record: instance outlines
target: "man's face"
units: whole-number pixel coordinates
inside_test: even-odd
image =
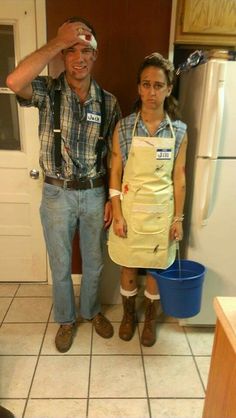
[[[70,82],[82,81],[90,77],[95,60],[96,61],[97,56],[97,51],[89,46],[79,45],[81,44],[76,44],[71,47],[64,50],[62,55],[65,67],[66,75],[69,83]]]

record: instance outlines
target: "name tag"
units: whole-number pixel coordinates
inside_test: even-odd
[[[101,124],[101,115],[100,115],[96,113],[87,113],[87,121],[96,123]]]
[[[170,149],[157,149],[156,154],[156,159],[165,160],[170,160],[172,156],[172,150]]]

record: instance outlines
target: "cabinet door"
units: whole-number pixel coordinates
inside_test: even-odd
[[[208,44],[209,45],[235,46],[236,40],[236,0],[229,0],[225,1],[219,0],[178,0],[178,5],[176,23],[176,34],[175,39],[176,43]]]

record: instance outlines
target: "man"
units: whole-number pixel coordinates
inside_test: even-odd
[[[85,19],[76,17],[68,20],[59,28],[56,37],[24,59],[7,78],[7,86],[16,93],[20,106],[36,106],[39,111],[40,164],[44,173],[44,181],[42,201],[40,209],[41,219],[52,272],[53,284],[54,316],[60,326],[55,339],[56,348],[61,352],[68,351],[72,343],[75,330],[76,314],[71,272],[72,243],[76,227],[79,230],[83,277],[81,282],[80,301],[80,312],[82,317],[93,322],[96,332],[105,339],[113,336],[113,327],[101,312],[99,293],[100,278],[103,265],[102,246],[104,231],[111,223],[112,215],[110,202],[106,202],[104,179],[105,174],[104,159],[116,123],[120,117],[120,110],[116,98],[106,91],[102,91],[91,75],[92,70],[97,57],[97,44],[94,29]],[[56,79],[39,75],[44,68],[59,52],[63,57],[65,71]],[[105,142],[99,138],[103,133],[106,138]],[[103,132],[99,131],[102,124]]]

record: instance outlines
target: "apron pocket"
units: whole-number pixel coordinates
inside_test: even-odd
[[[168,225],[168,205],[158,204],[135,203],[132,205],[131,220],[131,227],[134,232],[140,234],[166,234]]]

